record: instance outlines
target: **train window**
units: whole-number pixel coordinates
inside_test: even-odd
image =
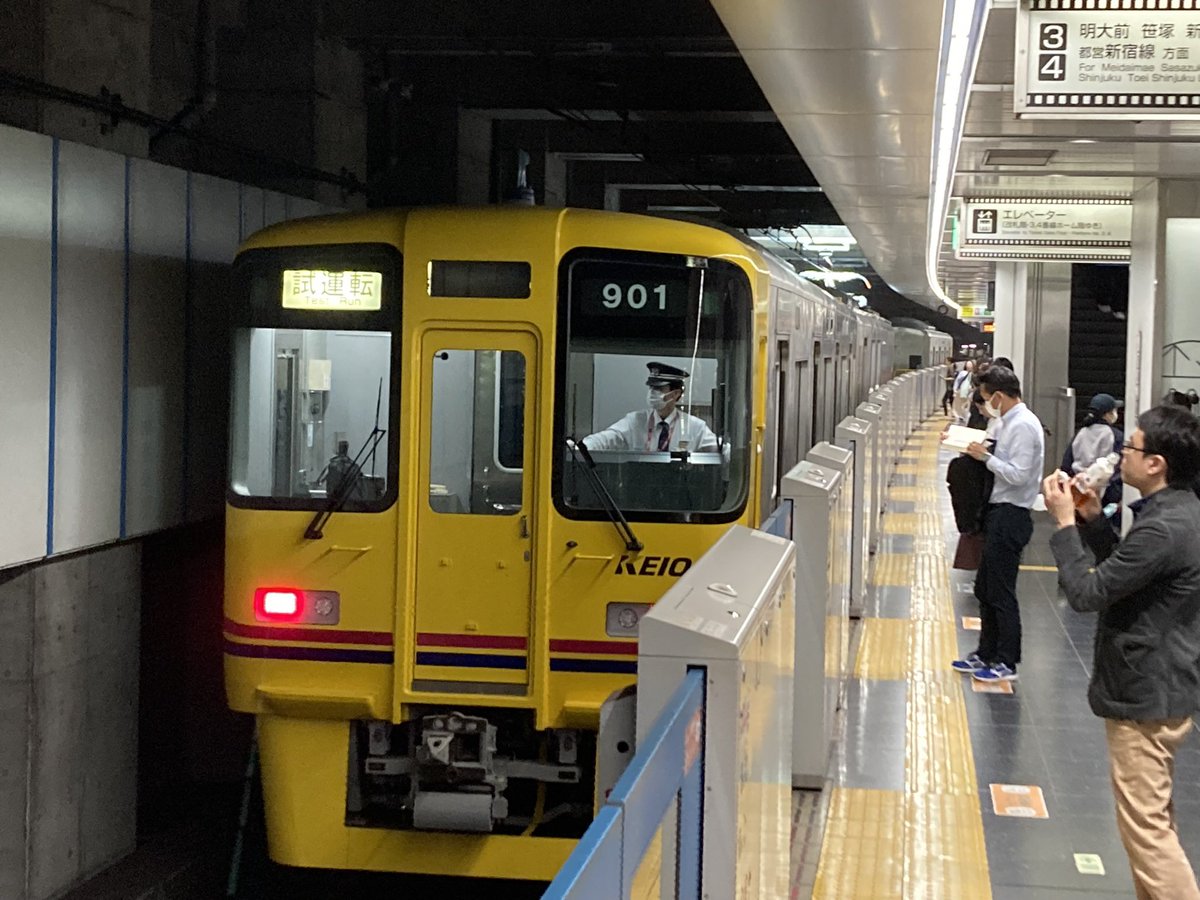
[[[527,299],[531,292],[531,265],[527,262],[481,261],[464,260],[434,260],[429,263],[428,274],[428,292],[431,297],[486,298],[495,299]]]
[[[395,501],[398,445],[395,439],[399,400],[392,378],[397,364],[397,344],[392,338],[399,325],[402,258],[393,247],[375,244],[339,244],[256,249],[240,253],[234,265],[230,301],[232,336],[228,502],[239,507],[318,511],[334,505],[348,512],[381,511]]]
[[[516,351],[454,349],[437,351],[433,357],[429,502],[434,511],[449,514],[515,515],[521,510],[524,460],[525,394],[525,356]]]
[[[318,508],[337,496],[346,510],[378,509],[387,491],[387,434],[390,403],[391,336],[388,332],[274,328],[239,328],[234,333],[232,386],[230,491],[234,497],[265,498],[293,508]]]
[[[588,249],[569,253],[560,267],[561,310],[556,411],[555,504],[565,516],[584,519],[607,518],[605,489],[623,513],[633,521],[729,522],[741,513],[747,498],[750,463],[750,288],[745,273],[729,262],[694,257]],[[590,464],[578,449],[580,442],[588,449]]]

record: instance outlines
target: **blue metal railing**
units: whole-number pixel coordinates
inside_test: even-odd
[[[703,808],[705,669],[690,669],[642,743],[603,807],[544,895],[542,900],[628,900],[636,873],[660,828],[673,830],[678,851],[671,859],[664,858],[661,865],[671,867],[676,897],[699,898],[701,885],[701,848]],[[678,800],[678,816],[667,816]]]

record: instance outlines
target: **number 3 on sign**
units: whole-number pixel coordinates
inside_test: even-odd
[[[606,283],[602,289],[603,305],[608,309],[618,309],[624,302],[630,309],[637,310],[645,309],[652,293],[657,300],[657,310],[666,311],[666,303],[667,291],[666,285],[661,284],[652,288],[640,283],[630,284],[624,291],[620,285],[615,283]]]

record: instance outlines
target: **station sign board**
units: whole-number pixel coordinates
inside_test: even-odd
[[[1014,110],[1017,117],[1104,119],[1200,119],[1200,0],[1021,0],[1018,7]]]
[[[994,315],[994,310],[984,305],[964,305],[960,307],[960,319],[991,319]]]
[[[1129,262],[1132,222],[1132,202],[1127,199],[1038,198],[971,198],[962,201],[962,236],[956,254],[959,259],[1096,261],[1109,262]]]

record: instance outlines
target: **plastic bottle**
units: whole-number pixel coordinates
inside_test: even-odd
[[[1077,476],[1076,481],[1072,486],[1076,508],[1081,506],[1088,500],[1085,491],[1090,489],[1101,495],[1115,471],[1120,458],[1117,453],[1111,453],[1106,456],[1097,459],[1081,473]]]

